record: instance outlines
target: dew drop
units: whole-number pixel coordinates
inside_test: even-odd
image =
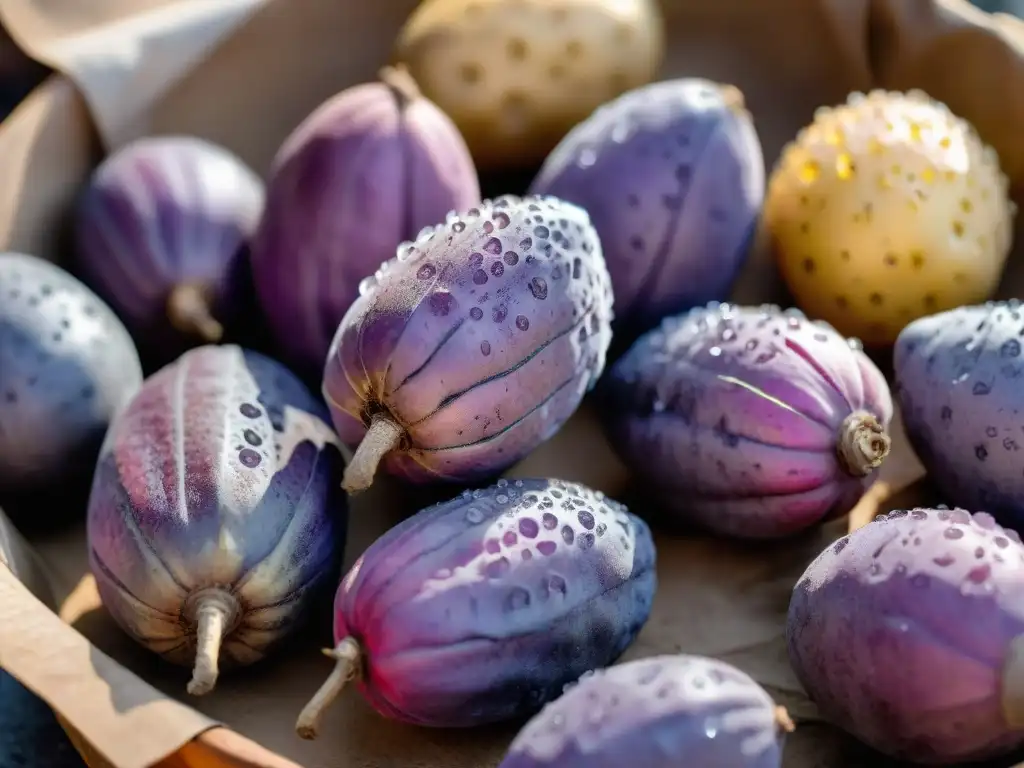
[[[511,611],[520,610],[529,606],[531,601],[531,594],[524,588],[520,587],[516,587],[511,590],[506,599],[505,605],[507,610]]]
[[[548,287],[546,281],[540,277],[534,277],[529,284],[529,289],[534,298],[541,300],[547,299],[548,294]]]
[[[951,565],[955,562],[955,558],[951,555],[947,553],[933,558],[933,562],[938,566],[943,567],[947,567]]]
[[[541,238],[547,238],[550,234],[550,230],[545,226],[539,224],[533,231],[534,236]]]
[[[502,540],[503,544],[510,547],[516,545],[518,541],[518,535],[513,531],[508,531],[503,534]]]
[[[945,529],[943,535],[946,539],[953,540],[957,540],[963,537],[965,535],[961,529],[953,527]]]
[[[491,264],[490,270],[493,276],[498,277],[502,276],[504,272],[504,265],[500,262],[497,261]]]
[[[448,291],[438,291],[430,295],[428,302],[431,313],[436,316],[447,316],[455,306],[455,298]]]
[[[417,277],[422,280],[432,279],[436,273],[436,269],[431,263],[423,263],[417,271]]]
[[[504,262],[509,266],[515,266],[519,260],[519,256],[516,252],[512,251],[506,251],[503,257]]]
[[[485,567],[485,573],[488,578],[499,578],[507,574],[511,567],[510,561],[505,557],[500,557],[488,563]]]
[[[504,305],[497,305],[492,310],[492,320],[496,323],[501,323],[507,318],[507,307]]]
[[[480,267],[482,264],[484,259],[483,254],[478,252],[470,253],[469,259],[469,263],[471,266]]]
[[[551,556],[556,552],[557,546],[555,542],[549,541],[542,541],[537,544],[537,551],[544,556]]]
[[[523,315],[518,315],[516,318],[515,323],[518,329],[522,331],[528,330],[530,326],[529,320]]]
[[[539,527],[536,521],[531,518],[521,518],[518,523],[518,527],[520,534],[527,538],[535,538],[539,532]]]
[[[238,455],[240,462],[245,466],[249,468],[254,468],[260,464],[261,458],[259,454],[250,448],[243,448]]]
[[[509,499],[508,495],[504,494],[498,494],[495,498],[496,503],[500,505],[505,505],[509,503]]]
[[[593,515],[588,511],[582,510],[577,513],[578,520],[582,526],[588,530],[594,529],[595,524],[595,520]]]
[[[480,350],[483,355],[486,356],[490,355],[491,351],[491,344],[485,340],[480,343]]]
[[[243,437],[248,444],[259,447],[263,442],[261,437],[254,431],[250,429],[243,430]]]
[[[248,403],[243,403],[239,406],[239,410],[242,415],[248,418],[256,418],[260,416],[262,412],[259,408],[252,404]]]
[[[473,274],[473,282],[478,285],[485,285],[488,281],[488,277],[486,273],[483,269],[477,269]]]
[[[567,544],[572,544],[574,540],[575,536],[574,532],[571,526],[566,525],[561,528],[561,535],[563,540]]]
[[[467,510],[465,518],[468,523],[477,524],[484,520],[484,516],[483,512],[476,508],[471,508]]]
[[[478,307],[472,307],[470,311],[470,317],[474,320],[478,320],[482,319],[483,315],[483,311]]]
[[[991,566],[987,564],[981,564],[970,569],[965,577],[972,583],[979,584],[983,583],[988,580],[991,575]]]
[[[559,593],[563,595],[567,594],[567,582],[562,576],[555,574],[549,576],[546,582],[547,591],[550,593]]]
[[[544,528],[548,530],[553,530],[557,527],[558,523],[557,517],[551,513],[544,513],[542,516],[542,523]]]

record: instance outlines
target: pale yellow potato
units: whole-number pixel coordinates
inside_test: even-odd
[[[396,42],[395,60],[406,65],[425,95],[448,113],[463,133],[479,168],[498,168],[538,164],[568,131],[604,102],[654,79],[664,53],[664,25],[656,0],[426,0],[410,18]]]
[[[799,307],[812,317],[824,319],[841,332],[876,346],[891,344],[903,327],[918,317],[988,299],[996,288],[1009,252],[1015,207],[1008,197],[1008,183],[994,150],[983,144],[970,125],[921,92],[899,93],[874,91],[867,95],[852,94],[845,105],[818,110],[812,123],[786,148],[770,179],[764,215],[781,272]]]

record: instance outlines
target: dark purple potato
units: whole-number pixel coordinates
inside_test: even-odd
[[[775,705],[769,694],[745,673],[724,662],[704,657],[679,655],[654,657],[629,662],[587,675],[539,713],[520,732],[499,768],[683,768],[781,768],[784,735],[794,727],[785,710]]]
[[[583,210],[554,198],[504,196],[448,218],[445,223],[423,231],[415,243],[402,244],[396,257],[363,284],[363,294],[347,313],[337,331],[324,372],[323,391],[342,441],[357,450],[345,473],[345,488],[351,492],[369,488],[381,460],[387,472],[417,483],[444,481],[473,482],[497,475],[554,434],[571,415],[602,372],[611,335],[612,293],[598,238]]]
[[[1024,309],[1018,300],[955,309],[916,320],[902,330],[894,347],[895,390],[900,403],[908,437],[944,500],[971,509],[986,509],[1004,524],[1019,530],[1024,526],[1024,348]]]
[[[139,139],[112,153],[95,171],[76,210],[76,243],[79,269],[85,280],[119,313],[145,352],[171,344],[175,350],[192,343],[215,342],[222,338],[224,321],[238,301],[236,282],[245,244],[258,223],[264,196],[262,182],[241,160],[223,148],[194,137],[168,136]]]
[[[997,757],[1024,746],[1024,548],[1015,532],[1000,528],[989,514],[939,508],[893,511],[834,543],[811,564],[792,592],[787,629],[790,660],[799,679],[824,716],[879,752],[920,764],[957,765]]]
[[[868,488],[891,446],[887,430],[893,414],[891,397],[883,375],[861,349],[858,341],[846,339],[829,326],[806,319],[798,310],[782,310],[776,306],[744,307],[716,303],[670,318],[639,339],[611,370],[603,386],[606,403],[602,413],[615,449],[651,492],[681,519],[725,535],[750,538],[784,537],[848,512]]]
[[[188,692],[197,696],[213,690],[220,664],[241,665],[256,662],[293,629],[320,585],[330,583],[345,540],[346,506],[338,485],[342,459],[323,405],[286,369],[270,359],[235,346],[203,346],[190,351],[147,379],[141,390],[110,427],[96,471],[88,512],[88,538],[91,566],[104,604],[118,624],[144,647],[175,663],[194,667]]]
[[[359,295],[358,284],[394,256],[398,244],[413,239],[422,228],[440,222],[450,210],[463,210],[481,201],[475,168],[463,138],[450,118],[421,94],[405,69],[385,68],[376,82],[358,85],[336,94],[307,117],[284,142],[275,158],[268,187],[267,207],[252,247],[251,257],[257,294],[284,354],[304,371],[320,372],[339,321]]]
[[[141,386],[142,374],[138,356],[126,329],[111,310],[84,285],[57,266],[35,257],[5,252],[0,255],[0,491],[16,493],[62,486],[64,479],[92,469],[110,420]]]
[[[656,585],[655,551],[649,528],[622,505],[579,484],[547,479],[500,480],[494,485],[427,508],[385,533],[358,559],[339,586],[335,601],[335,648],[324,652],[336,660],[335,670],[299,716],[296,729],[302,738],[315,738],[324,709],[353,681],[373,708],[386,717],[427,727],[467,727],[530,715],[584,673],[611,663],[631,644],[649,617]]]
[[[616,342],[627,340],[655,325],[662,318],[714,300],[725,300],[748,253],[764,196],[765,174],[761,146],[741,93],[735,87],[723,86],[702,79],[690,78],[653,83],[618,97],[571,131],[549,156],[530,189],[531,193],[554,195],[586,209],[601,240],[616,299]]]

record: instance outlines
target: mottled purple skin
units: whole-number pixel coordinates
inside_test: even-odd
[[[553,195],[586,208],[601,239],[616,298],[616,340],[648,330],[662,318],[714,300],[725,300],[747,255],[764,197],[765,171],[761,147],[749,113],[730,103],[730,92],[706,80],[691,78],[653,83],[630,92],[604,106],[570,132],[548,158],[531,188],[531,193]]]
[[[340,584],[335,603],[335,639],[353,637],[363,650],[363,673],[358,686],[371,705],[386,717],[424,726],[465,727],[530,715],[587,671],[611,664],[634,639],[649,616],[656,584],[654,547],[649,528],[622,505],[578,484],[546,479],[505,480],[425,509],[392,529],[368,548]]]
[[[909,440],[946,501],[971,509],[986,509],[1004,524],[1019,530],[1024,524],[1024,361],[1021,356],[1024,345],[1024,311],[1017,300],[956,309],[920,319],[908,325],[900,334],[894,348],[895,387]]]
[[[951,765],[996,757],[1024,744],[1024,731],[1009,730],[1002,713],[1001,673],[1010,642],[1024,632],[1024,550],[1016,533],[1000,528],[989,514],[939,508],[893,511],[831,545],[809,567],[792,592],[787,629],[790,659],[799,679],[824,716],[880,752],[922,764]]]
[[[3,252],[0,256],[0,491],[24,492],[38,487],[58,485],[80,467],[92,467],[111,419],[138,390],[142,382],[141,364],[129,334],[115,314],[88,288],[56,265],[35,257]]]
[[[242,604],[242,621],[225,637],[220,656],[222,666],[256,662],[297,623],[316,588],[332,576],[344,543],[346,508],[339,486],[342,460],[322,406],[288,370],[266,357],[235,346],[205,346],[194,349],[150,377],[108,433],[96,471],[88,511],[88,538],[91,566],[104,604],[118,624],[142,645],[174,663],[192,665],[196,636],[182,613],[189,596],[205,587],[225,587]]]
[[[208,289],[211,307],[219,320],[227,319],[237,298],[237,268],[246,243],[255,230],[264,202],[263,184],[259,177],[228,150],[198,138],[185,136],[160,136],[141,139],[126,145],[105,159],[93,174],[77,206],[75,228],[78,269],[88,283],[109,302],[137,338],[154,345],[183,340],[168,318],[167,300],[174,286],[193,283]]]
[[[611,370],[605,390],[606,406],[602,411],[613,445],[649,490],[663,500],[665,507],[683,519],[726,535],[755,538],[781,537],[850,511],[873,478],[853,476],[843,470],[835,451],[841,423],[854,411],[867,411],[887,427],[894,410],[885,378],[854,341],[848,341],[829,326],[808,320],[796,310],[781,311],[778,307],[742,307],[713,304],[664,321],[660,327],[645,334]]]
[[[398,89],[382,82],[351,87],[327,101],[300,124],[284,143],[273,162],[266,209],[251,249],[255,285],[270,326],[286,354],[305,370],[320,372],[339,321],[359,295],[359,282],[374,273],[382,263],[394,257],[398,244],[413,239],[422,228],[443,220],[448,210],[462,210],[481,202],[478,178],[468,149],[454,122],[430,101],[419,96],[409,99],[400,90],[409,84],[398,83]]]
[[[780,768],[783,740],[776,716],[776,706],[768,693],[746,674],[724,662],[708,658],[680,655],[648,658],[621,664],[585,677],[537,714],[520,732],[499,768],[620,768],[631,765],[646,768]]]
[[[442,481],[477,481],[497,475],[554,434],[576,409],[601,374],[611,337],[612,292],[599,241],[583,210],[555,199],[503,197],[483,204],[422,233],[415,243],[402,244],[396,259],[385,265],[343,319],[329,353],[322,388],[341,439],[354,448],[363,437],[373,413],[384,412],[407,430],[403,448],[388,453],[382,465],[389,473],[419,483]]]

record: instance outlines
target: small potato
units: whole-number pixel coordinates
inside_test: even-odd
[[[409,19],[397,42],[396,59],[406,64],[425,95],[450,115],[463,134],[480,169],[538,164],[570,128],[585,118],[599,105],[654,78],[664,53],[664,26],[656,0],[426,0]]]

